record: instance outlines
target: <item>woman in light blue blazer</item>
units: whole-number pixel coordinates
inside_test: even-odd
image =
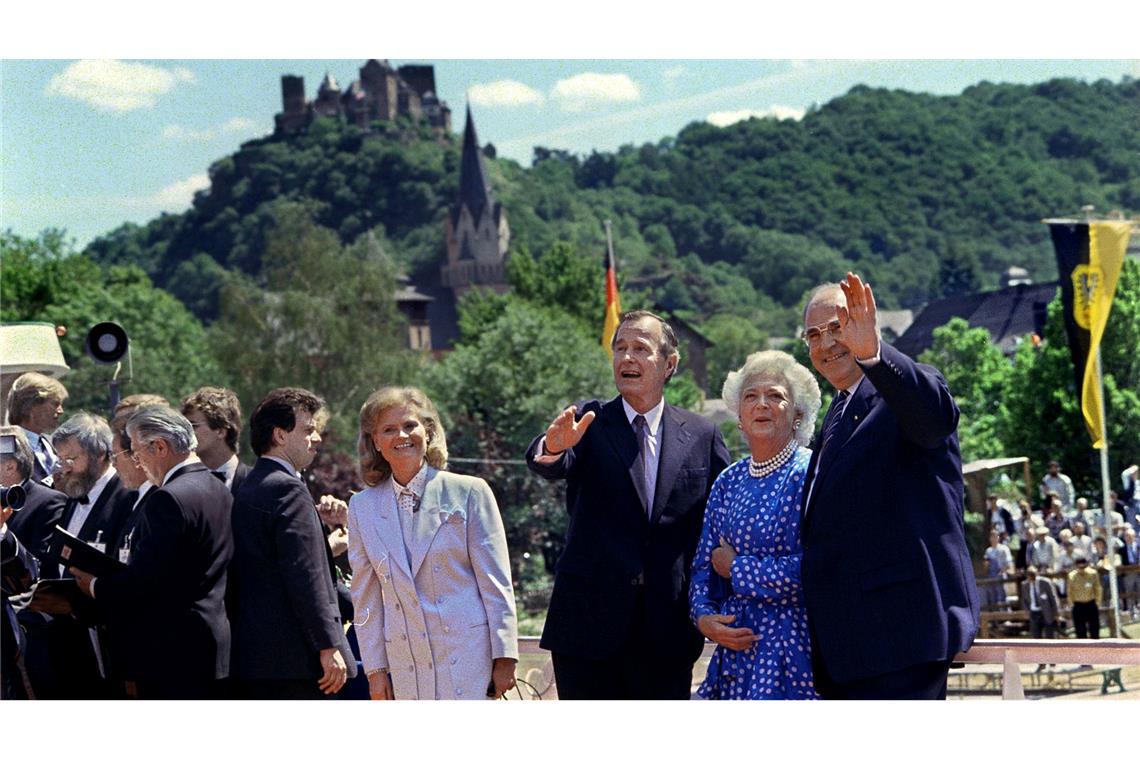
[[[433,403],[417,388],[385,387],[373,393],[361,408],[359,446],[361,475],[368,488],[352,497],[349,507],[349,557],[353,572],[351,591],[356,615],[354,622],[372,699],[479,699],[499,696],[514,686],[518,655],[516,614],[504,528],[493,493],[483,479],[446,472],[447,450],[443,428]]]

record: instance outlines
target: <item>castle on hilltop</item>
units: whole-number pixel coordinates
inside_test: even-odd
[[[359,70],[359,77],[342,92],[334,77],[327,72],[319,87],[316,98],[310,101],[306,100],[303,76],[282,75],[282,112],[275,115],[275,135],[286,135],[304,131],[317,116],[340,118],[366,129],[374,121],[393,121],[400,115],[406,115],[417,121],[424,121],[445,133],[451,131],[451,110],[436,94],[434,65],[405,65],[395,69],[385,60],[370,59]]]

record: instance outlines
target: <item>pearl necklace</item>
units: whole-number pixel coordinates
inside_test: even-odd
[[[752,477],[757,478],[762,478],[777,470],[787,462],[798,447],[798,443],[794,437],[784,446],[782,450],[773,457],[757,464],[754,460],[750,459],[749,464],[749,472]]]

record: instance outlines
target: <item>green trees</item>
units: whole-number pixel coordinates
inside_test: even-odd
[[[221,291],[221,314],[210,330],[217,356],[225,361],[232,386],[249,409],[271,388],[288,385],[306,387],[327,399],[333,413],[330,425],[343,449],[352,450],[357,412],[367,395],[381,385],[404,382],[422,359],[406,349],[407,324],[394,305],[395,273],[392,262],[366,237],[346,249],[332,230],[317,225],[300,204],[279,205],[265,233],[265,250],[257,279],[232,272]]]
[[[613,219],[619,269],[630,286],[700,326],[707,318],[726,312],[792,330],[787,311],[809,286],[855,268],[873,284],[884,308],[911,307],[936,297],[997,286],[1002,270],[1023,265],[1035,280],[1051,280],[1054,267],[1041,217],[1073,212],[1090,202],[1100,210],[1140,211],[1140,123],[1134,117],[1140,82],[1127,78],[1118,83],[1058,80],[1033,86],[983,83],[947,97],[859,87],[795,120],[752,119],[722,128],[698,122],[659,142],[582,156],[539,147],[529,169],[507,159],[486,159],[488,175],[510,218],[513,245],[545,252],[561,241],[581,251],[604,249],[601,220]],[[100,263],[136,263],[208,321],[216,318],[222,276],[209,262],[256,276],[265,248],[265,231],[279,202],[304,203],[312,219],[348,244],[369,232],[381,231],[394,257],[414,274],[432,275],[441,257],[443,220],[457,189],[458,145],[405,123],[386,124],[370,135],[336,120],[319,118],[307,134],[251,141],[210,167],[211,186],[184,215],[166,215],[142,227],[126,226],[89,246]]]
[[[22,238],[9,231],[0,234],[0,256],[3,262],[3,279],[0,288],[0,317],[5,321],[44,321],[67,327],[67,335],[59,341],[71,371],[61,379],[69,390],[68,411],[84,409],[103,415],[110,414],[108,384],[115,370],[111,366],[95,364],[84,352],[84,341],[89,328],[102,321],[118,322],[130,335],[133,379],[121,387],[123,395],[139,392],[159,393],[174,402],[203,384],[223,382],[223,367],[215,360],[204,328],[176,298],[154,287],[145,273],[137,266],[114,265],[104,268],[74,251],[72,245],[59,230],[47,230],[35,239]],[[126,365],[119,379],[127,378]]]
[[[1001,456],[1029,456],[1037,478],[1044,474],[1046,462],[1057,458],[1080,492],[1096,496],[1100,491],[1099,453],[1092,448],[1081,414],[1061,312],[1060,298],[1051,302],[1041,346],[1023,341],[1010,363],[990,342],[986,330],[970,328],[959,318],[936,330],[934,346],[919,358],[942,369],[963,415],[958,429],[964,460]],[[1140,365],[1135,348],[1140,344],[1140,264],[1130,259],[1125,261],[1102,345],[1106,414],[1112,484],[1123,468],[1140,460]]]

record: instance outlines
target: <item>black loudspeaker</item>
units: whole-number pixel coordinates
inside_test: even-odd
[[[85,346],[86,353],[96,362],[104,364],[116,364],[128,353],[129,341],[126,331],[119,325],[113,322],[103,322],[92,327],[87,336]]]

